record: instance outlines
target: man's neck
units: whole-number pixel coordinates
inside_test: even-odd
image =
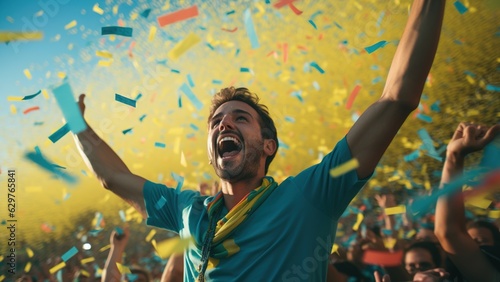
[[[253,190],[261,186],[262,184],[263,177],[256,177],[251,179],[235,182],[221,181],[222,191],[226,208],[230,210],[235,206],[248,194]]]

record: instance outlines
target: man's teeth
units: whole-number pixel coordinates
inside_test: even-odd
[[[223,137],[219,142],[219,144],[225,141],[232,141],[236,143],[238,145],[239,145],[239,141],[236,138],[232,137]]]

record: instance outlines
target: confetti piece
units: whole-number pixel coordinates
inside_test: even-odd
[[[57,75],[59,78],[64,79],[66,76],[67,75],[63,72],[58,72]]]
[[[158,211],[160,209],[166,204],[167,200],[162,196],[161,197],[157,202],[156,201],[155,207]]]
[[[183,253],[185,249],[189,246],[192,241],[191,237],[187,238],[173,237],[175,238],[165,240],[156,244],[155,248],[158,255],[160,258],[165,259],[176,253]]]
[[[29,100],[34,98],[39,95],[39,94],[43,92],[40,90],[36,93],[31,95],[23,96],[25,97],[13,96],[8,96],[7,99],[9,101],[18,101]]]
[[[132,99],[125,97],[117,93],[115,93],[115,101],[117,101],[127,105],[131,106],[135,108],[136,106],[136,101]]]
[[[421,113],[418,113],[417,116],[417,118],[428,123],[432,123],[432,119],[433,121],[432,117],[429,116]]]
[[[29,258],[32,258],[34,256],[34,252],[29,248],[26,248],[26,251]]]
[[[93,12],[98,13],[96,14],[103,15],[104,13],[104,11],[100,8],[98,3],[97,3],[95,4],[94,4],[93,8]]]
[[[72,28],[76,26],[77,25],[77,21],[75,20],[74,20],[69,23],[65,25],[64,29],[67,30]]]
[[[112,63],[114,61],[110,60],[99,60],[98,62],[98,66],[107,67],[109,67]]]
[[[151,11],[151,9],[149,8],[145,10],[140,13],[140,14],[142,17],[147,19],[148,18]]]
[[[180,163],[183,167],[187,167],[187,163],[184,153],[185,152],[181,152],[181,158]]]
[[[78,249],[77,248],[73,246],[73,247],[64,254],[61,257],[61,259],[65,262],[66,262],[76,254],[78,253]]]
[[[353,103],[356,97],[361,89],[361,87],[360,85],[356,85],[353,90],[349,96],[347,101],[346,104],[346,109],[351,109]]]
[[[326,73],[325,72],[316,62],[312,62],[311,61],[310,66],[315,68],[317,70],[322,74]]]
[[[384,40],[379,42],[378,42],[370,46],[363,48],[368,52],[366,53],[370,54],[374,52],[378,49],[384,47],[387,43],[388,42]]]
[[[380,251],[368,249],[364,251],[362,261],[366,264],[370,264],[377,265],[385,267],[395,267],[400,265],[403,257],[403,251],[399,250],[394,252]]]
[[[230,32],[233,33],[231,32],[235,32],[239,29],[236,27],[232,29],[221,28],[222,31]]]
[[[101,30],[101,35],[107,35],[109,34],[113,35],[117,35],[129,37],[132,37],[133,29],[129,27],[112,26],[108,26],[106,27],[102,27]]]
[[[166,146],[166,144],[161,142],[155,142],[154,146],[157,147],[161,148],[165,148]]]
[[[113,58],[113,56],[110,52],[106,51],[102,50],[104,51],[101,51],[97,50],[96,52],[96,56],[102,57],[105,58],[111,58],[109,59]]]
[[[150,42],[152,42],[153,41],[156,34],[157,30],[156,26],[151,26],[149,31],[148,40]]]
[[[249,73],[250,71],[250,69],[249,68],[241,67],[240,70],[240,72],[245,72]]]
[[[53,267],[48,271],[52,274],[53,274],[58,271],[65,267],[66,265],[66,264],[64,261],[60,263]]]
[[[116,262],[116,265],[119,271],[122,275],[125,274],[131,274],[131,272],[129,268],[129,267],[126,266],[121,264],[121,263]]]
[[[171,175],[174,180],[178,182],[176,187],[176,191],[179,192],[180,192],[184,182],[184,177],[173,172],[171,172]]]
[[[49,172],[67,182],[71,184],[76,182],[77,178],[71,175],[55,168],[57,166],[50,162],[42,156],[38,154],[35,152],[28,152],[23,156],[27,159],[38,165],[41,168]]]
[[[459,13],[463,15],[465,13],[468,11],[468,8],[461,3],[461,2],[457,0],[457,1],[454,2],[454,5],[456,9]]]
[[[184,83],[179,89],[182,93],[183,92],[195,107],[197,110],[201,110],[203,108],[203,104],[201,102],[192,91],[187,84]]]
[[[99,252],[103,252],[111,248],[111,245],[109,244],[99,249]]]
[[[87,127],[87,126],[83,118],[76,102],[75,101],[73,93],[69,83],[65,82],[59,86],[52,89],[52,91],[68,125],[70,130],[75,134],[84,131]]]
[[[474,206],[482,209],[486,209],[491,205],[492,201],[479,197],[470,197],[472,198],[468,198],[465,200],[465,204]]]
[[[402,205],[397,206],[384,209],[385,214],[388,215],[402,214],[406,213],[406,206]]]
[[[143,114],[139,119],[140,122],[142,122],[147,115],[145,114]]]
[[[195,5],[188,8],[180,10],[160,16],[157,19],[158,23],[160,27],[163,27],[170,24],[189,19],[198,16],[198,7]]]
[[[81,262],[82,265],[95,261],[95,258],[94,257],[90,257],[88,258],[82,259]]]
[[[357,231],[364,218],[363,214],[361,212],[357,214],[357,220],[355,224],[353,225],[352,230]]]
[[[51,142],[54,143],[55,143],[68,133],[70,130],[68,125],[66,124],[64,124],[64,125],[48,137]]]
[[[119,227],[115,227],[115,231],[118,236],[123,235],[124,233],[123,229]]]
[[[490,91],[499,92],[500,92],[500,86],[490,85],[492,84],[487,84],[486,86],[486,90]]]
[[[189,85],[191,88],[195,86],[194,82],[190,74],[187,74],[187,78]]]
[[[31,262],[27,262],[27,263],[24,269],[24,272],[27,273],[31,270],[31,265],[32,267]]]
[[[24,73],[26,77],[30,80],[32,79],[32,76],[29,70],[30,69],[24,69]]]
[[[25,40],[28,41],[40,40],[43,39],[43,33],[38,31],[36,32],[17,32],[7,31],[3,31],[1,32],[0,33],[0,42],[9,42]]]
[[[488,217],[494,219],[499,219],[500,217],[500,210],[490,210],[488,213]]]
[[[33,107],[28,108],[22,112],[24,113],[22,114],[27,114],[33,111],[39,110],[41,108],[37,106],[33,106]]]
[[[251,14],[251,10],[249,8],[245,10],[244,15],[244,22],[247,34],[251,44],[252,49],[256,49],[260,46],[258,40],[254,24],[252,18]]]
[[[194,33],[190,33],[189,35],[184,38],[181,42],[177,43],[174,47],[168,54],[168,56],[172,59],[177,59],[189,49],[200,42],[201,38],[195,34]]]
[[[150,242],[152,240],[156,233],[156,230],[154,229],[152,229],[148,234],[145,239],[146,242]]]
[[[354,158],[330,170],[330,175],[335,178],[347,173],[359,167],[359,163],[357,159]]]
[[[308,21],[314,28],[315,29],[317,30],[317,26],[316,25],[312,19],[308,20]]]

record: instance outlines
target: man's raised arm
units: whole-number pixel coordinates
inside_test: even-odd
[[[396,51],[381,98],[365,111],[347,134],[347,141],[353,157],[358,159],[359,165],[357,171],[358,177],[364,178],[370,175],[394,137],[410,113],[418,107],[420,99],[427,76],[432,65],[439,41],[444,12],[445,0],[416,0],[413,4],[404,32]]]
[[[92,128],[88,127],[85,131],[79,133],[74,136],[77,145],[87,165],[95,174],[104,187],[108,189],[123,199],[138,210],[145,219],[146,213],[143,194],[143,187],[146,180],[140,176],[134,175],[116,153],[96,134]],[[84,99],[85,95],[81,93],[78,103],[83,116],[85,109]]]

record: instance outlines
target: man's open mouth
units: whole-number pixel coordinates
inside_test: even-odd
[[[219,156],[223,158],[227,158],[235,156],[242,150],[242,145],[240,141],[235,137],[231,136],[226,136],[221,138],[220,138],[218,142],[218,152]]]

